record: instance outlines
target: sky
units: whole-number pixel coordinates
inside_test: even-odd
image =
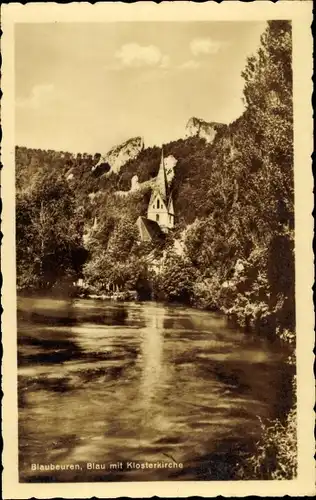
[[[245,66],[247,57],[256,52],[263,32],[266,26],[265,22],[149,22],[17,24],[15,30],[15,144],[22,146],[73,152],[105,153],[112,147],[132,137],[142,136],[146,146],[159,145],[184,136],[186,122],[193,116],[209,121],[229,123],[239,117],[243,111],[242,95],[243,83],[241,73]]]

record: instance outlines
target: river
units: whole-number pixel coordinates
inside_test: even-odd
[[[233,479],[242,457],[253,450],[261,432],[260,419],[273,418],[281,412],[280,404],[286,385],[284,353],[265,340],[230,327],[221,315],[179,306],[167,306],[156,303],[116,303],[77,299],[70,301],[50,299],[18,298],[18,383],[19,405],[19,473],[21,482],[189,480],[218,480]]]

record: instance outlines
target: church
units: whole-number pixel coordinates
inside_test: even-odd
[[[139,217],[136,223],[138,227],[141,241],[151,241],[156,237],[158,237],[161,232],[166,233],[174,227],[174,209],[172,195],[169,188],[167,178],[164,159],[163,150],[162,151],[158,174],[156,178],[155,184],[153,187],[147,211],[147,217]]]

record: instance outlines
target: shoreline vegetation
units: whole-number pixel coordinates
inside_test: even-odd
[[[106,300],[111,296],[115,300],[155,300],[175,304],[179,303],[209,311],[219,311],[239,327],[263,337],[282,342],[289,353],[289,367],[293,368],[295,356],[294,206],[292,85],[292,38],[290,21],[269,21],[257,53],[249,57],[243,72],[245,112],[234,122],[221,128],[211,144],[196,136],[164,144],[165,156],[172,155],[177,159],[171,186],[176,220],[175,228],[162,238],[149,242],[140,242],[136,226],[137,217],[146,215],[150,194],[150,181],[157,175],[161,151],[158,147],[144,148],[136,158],[131,159],[116,173],[101,173],[93,168],[100,158],[99,153],[94,156],[16,147],[16,219],[18,292],[44,295],[73,294],[73,283],[81,279],[87,288],[77,288],[77,292]],[[262,439],[254,455],[246,461],[241,475],[258,479],[288,479],[295,476],[296,450],[296,436],[295,389],[293,384],[291,411],[278,421],[262,426]],[[131,181],[137,174],[140,188],[130,192]]]

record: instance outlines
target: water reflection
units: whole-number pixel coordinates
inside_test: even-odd
[[[164,343],[164,332],[163,328],[164,318],[164,310],[152,306],[146,309],[144,315],[146,327],[140,330],[141,362],[141,371],[140,390],[143,412],[143,421],[148,425],[154,419],[159,418],[159,407],[153,402],[161,397],[161,391],[163,387],[165,374],[164,373],[163,347]]]
[[[20,481],[62,481],[165,480],[175,477],[175,472],[164,470],[130,471],[112,471],[106,474],[97,470],[87,471],[83,465],[88,462],[111,462],[133,460],[159,461],[171,457],[186,465],[180,479],[222,479],[233,478],[234,465],[240,453],[257,440],[260,434],[260,417],[273,417],[277,409],[277,398],[282,385],[282,354],[273,350],[259,339],[252,339],[240,331],[229,329],[221,316],[184,308],[167,307],[157,304],[116,304],[79,300],[69,306],[56,301],[21,299],[19,303],[18,338],[19,366],[19,431]],[[82,463],[82,473],[32,473],[30,463],[57,463]],[[73,323],[67,325],[67,306]]]

